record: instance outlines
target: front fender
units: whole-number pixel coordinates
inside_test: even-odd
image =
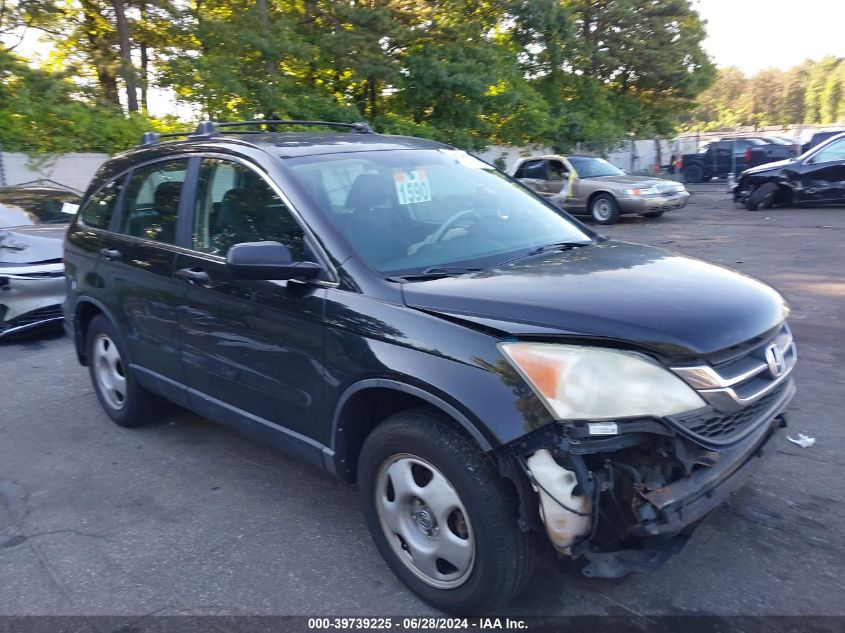
[[[484,450],[494,449],[554,420],[532,389],[511,366],[496,346],[506,335],[480,326],[476,328],[402,305],[376,301],[359,294],[330,291],[327,300],[325,317],[328,326],[325,365],[329,411],[335,421],[344,403],[360,390],[377,385],[399,390],[434,405],[462,425]],[[327,437],[325,443],[331,445],[335,438]]]

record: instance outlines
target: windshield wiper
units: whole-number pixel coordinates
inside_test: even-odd
[[[537,247],[528,252],[525,256],[532,256],[556,250],[568,250],[572,248],[584,247],[592,243],[590,242],[585,243],[583,242],[567,242],[558,242],[540,246]]]
[[[498,263],[490,268],[496,268],[525,258],[535,256],[543,253],[557,250],[562,251],[590,245],[595,242],[570,242],[562,241],[539,246],[532,249],[526,253],[518,256]]]
[[[420,272],[393,276],[388,277],[389,280],[398,281],[418,281],[441,278],[460,275],[474,272],[478,272],[482,270],[481,268],[471,268],[455,266],[435,266],[424,269]]]

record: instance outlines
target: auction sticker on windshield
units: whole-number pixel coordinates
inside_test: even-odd
[[[418,169],[414,170],[394,170],[393,177],[398,199],[400,205],[405,205],[415,203],[428,202],[432,200],[431,192],[426,170],[424,169]]]

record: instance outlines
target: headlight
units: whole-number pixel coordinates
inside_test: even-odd
[[[664,416],[681,413],[702,407],[706,404],[697,393],[678,377],[663,367],[636,354],[617,350],[557,344],[518,342],[498,345],[505,356],[545,403],[557,420],[587,419],[591,420],[653,415]]]
[[[656,187],[645,187],[643,188],[637,188],[629,189],[625,190],[625,193],[631,196],[654,195],[659,193]]]

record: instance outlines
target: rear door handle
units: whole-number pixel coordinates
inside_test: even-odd
[[[203,283],[208,282],[210,278],[207,272],[200,268],[183,268],[176,272],[177,276],[186,280],[191,283]]]
[[[99,252],[102,256],[109,260],[115,260],[121,257],[122,253],[117,249],[103,248]]]

